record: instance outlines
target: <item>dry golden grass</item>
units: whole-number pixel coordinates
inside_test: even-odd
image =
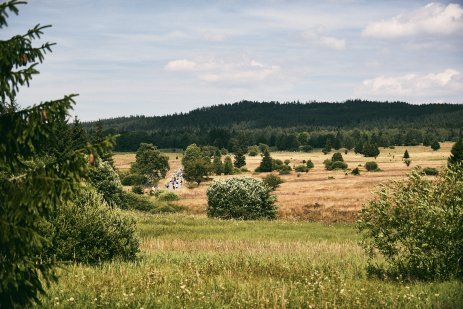
[[[275,159],[285,160],[289,158],[291,167],[301,164],[303,160],[312,160],[315,166],[310,172],[298,174],[293,171],[290,175],[281,176],[285,182],[275,191],[280,217],[304,219],[323,221],[352,221],[364,203],[368,201],[379,184],[402,178],[416,166],[440,168],[445,165],[451,149],[452,143],[443,143],[440,150],[434,151],[427,147],[420,146],[406,147],[400,146],[393,149],[381,149],[381,154],[376,160],[381,170],[377,172],[367,172],[363,166],[367,161],[375,161],[374,158],[366,158],[351,151],[346,154],[342,152],[344,159],[351,170],[358,166],[361,171],[361,176],[355,176],[343,171],[328,171],[324,169],[323,161],[331,157],[333,152],[325,155],[319,150],[308,153],[294,152],[274,152],[270,155]],[[206,182],[195,188],[189,188],[183,187],[179,192],[181,199],[178,204],[186,207],[188,213],[197,214],[204,214],[207,205],[206,190],[209,184]],[[127,169],[134,160],[134,154],[115,154],[116,168]],[[252,171],[258,166],[261,160],[261,156],[251,157],[247,156],[246,160],[248,169]],[[171,171],[174,171],[181,167],[180,156],[176,159],[177,154],[169,154]],[[406,148],[410,154],[412,163],[408,168],[401,159]],[[243,176],[264,177],[266,173],[254,175],[250,172],[242,174]],[[214,179],[232,176],[213,176]]]

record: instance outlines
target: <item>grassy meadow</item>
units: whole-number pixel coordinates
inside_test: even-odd
[[[442,150],[434,152],[425,147],[408,147],[413,163],[409,168],[400,160],[405,148],[383,149],[377,160],[382,172],[362,172],[360,176],[347,175],[343,172],[329,172],[324,170],[321,162],[332,155],[324,155],[320,152],[306,153],[272,153],[273,158],[291,159],[291,166],[311,158],[316,167],[307,174],[282,176],[286,182],[277,190],[280,219],[273,221],[227,221],[207,218],[205,214],[207,182],[196,188],[183,187],[180,191],[181,200],[177,202],[187,209],[182,213],[158,215],[131,211],[123,212],[136,221],[141,250],[138,261],[130,263],[116,261],[95,266],[79,265],[65,265],[58,270],[60,281],[49,287],[47,296],[42,298],[43,307],[72,308],[116,308],[120,307],[137,308],[463,308],[463,283],[457,281],[437,282],[393,282],[370,278],[366,275],[367,257],[358,244],[358,237],[354,224],[335,221],[352,221],[363,203],[368,200],[378,184],[391,179],[400,179],[412,168],[418,165],[436,167],[444,166],[451,144],[443,144]],[[127,169],[134,160],[134,154],[115,154],[115,162],[118,169]],[[350,152],[343,156],[351,169],[370,160]],[[172,172],[180,167],[181,155],[172,152],[169,156]],[[247,168],[252,171],[260,161],[260,157],[247,157]],[[262,173],[251,177],[263,177]]]
[[[457,281],[408,283],[390,282],[366,278],[366,257],[357,243],[357,236],[353,225],[339,223],[330,225],[321,223],[283,220],[270,221],[227,221],[210,219],[200,215],[175,214],[171,215],[155,215],[127,211],[127,215],[136,219],[138,232],[141,242],[140,259],[135,263],[113,262],[97,266],[69,265],[59,270],[60,281],[49,288],[47,297],[43,299],[43,306],[65,308],[73,307],[132,308],[361,308],[461,308],[463,304],[463,284]]]

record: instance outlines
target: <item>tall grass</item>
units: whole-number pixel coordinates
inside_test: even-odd
[[[354,308],[397,308],[418,307],[457,308],[463,306],[463,283],[454,281],[443,282],[394,283],[368,279],[365,272],[366,258],[357,244],[357,237],[353,227],[345,224],[328,225],[286,221],[253,221],[249,222],[214,220],[204,217],[180,215],[150,215],[131,212],[127,213],[137,219],[142,248],[142,254],[137,262],[128,263],[118,261],[97,266],[69,265],[59,270],[60,282],[49,288],[47,297],[43,298],[43,307],[84,307],[175,308],[331,308],[335,307]]]

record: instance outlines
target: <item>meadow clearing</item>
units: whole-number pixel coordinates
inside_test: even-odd
[[[358,166],[361,171],[361,175],[357,176],[341,171],[326,171],[322,162],[331,157],[334,152],[324,155],[319,149],[309,153],[297,152],[271,152],[272,158],[291,161],[290,166],[301,165],[303,160],[313,160],[314,168],[307,173],[297,173],[293,171],[290,175],[281,175],[284,182],[275,192],[280,217],[306,220],[332,222],[355,222],[355,214],[361,209],[362,205],[372,197],[376,187],[381,183],[402,178],[416,166],[440,168],[445,165],[451,149],[452,143],[442,143],[439,151],[433,151],[430,147],[418,146],[398,146],[393,149],[387,148],[381,148],[381,152],[377,159],[365,157],[350,150],[346,155],[341,149],[343,157],[351,170]],[[185,185],[178,193],[182,199],[176,203],[185,207],[187,214],[204,214],[207,206],[206,192],[209,182],[204,182],[198,187],[187,188]],[[135,161],[135,153],[116,153],[114,157],[117,169],[126,170],[130,168],[130,163]],[[256,174],[252,173],[262,160],[260,156],[251,157],[246,155],[246,167],[251,172],[239,174],[243,176],[264,177],[266,173]],[[181,167],[181,153],[168,153],[171,170],[175,171]],[[368,161],[376,161],[382,171],[376,172],[367,172],[362,166]],[[408,168],[403,162],[402,157],[406,149],[410,154],[412,163]],[[235,177],[234,176],[211,176],[211,178]],[[167,180],[160,180],[161,187]],[[169,178],[171,173],[167,173]]]
[[[184,187],[180,190],[181,200],[177,202],[187,208],[185,212],[174,214],[152,214],[133,211],[122,212],[136,221],[141,252],[136,262],[115,261],[94,266],[75,264],[65,265],[58,270],[59,282],[50,286],[46,297],[42,297],[42,307],[134,308],[463,308],[463,283],[459,281],[413,282],[387,281],[367,277],[367,257],[358,243],[359,238],[354,224],[332,222],[345,220],[345,216],[334,218],[342,211],[356,212],[368,198],[376,185],[387,180],[401,178],[416,165],[438,167],[444,164],[451,145],[444,143],[441,150],[434,152],[424,147],[407,147],[414,163],[408,168],[400,159],[406,148],[386,149],[377,160],[382,172],[362,172],[361,176],[346,175],[341,172],[328,172],[323,169],[322,161],[330,156],[319,153],[272,153],[275,158],[290,159],[292,164],[298,164],[304,159],[311,159],[316,167],[307,174],[282,176],[286,182],[276,191],[281,218],[273,221],[245,221],[212,219],[205,216],[206,200],[205,196],[206,182],[196,189]],[[319,204],[323,215],[328,216],[321,222],[303,221],[305,205]],[[135,154],[115,154],[116,166],[121,169],[128,168]],[[352,168],[370,159],[349,153],[343,157]],[[179,168],[181,156],[170,153],[172,171]],[[261,157],[247,157],[248,169],[255,169]]]

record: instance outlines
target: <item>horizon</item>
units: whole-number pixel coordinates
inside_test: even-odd
[[[29,88],[20,89],[17,103],[26,106],[79,92],[73,114],[84,122],[130,115],[162,116],[188,112],[203,107],[247,100],[251,101],[310,102],[343,102],[353,97],[374,101],[400,101],[415,104],[449,103],[461,105],[463,96],[463,8],[460,1],[392,1],[334,0],[323,2],[261,0],[250,3],[243,1],[193,1],[180,0],[158,3],[142,0],[129,4],[123,1],[71,1],[31,0],[28,5],[21,6],[19,15],[10,17],[5,37],[24,32],[38,23],[54,25],[45,31],[42,41],[57,42],[53,50],[38,67],[40,75],[34,77]]]

